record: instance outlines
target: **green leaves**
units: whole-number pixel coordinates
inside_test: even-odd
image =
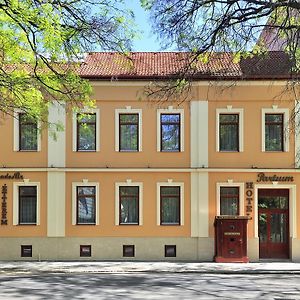
[[[91,97],[91,88],[88,81],[82,79],[78,74],[80,68],[83,53],[97,49],[116,51],[125,51],[130,49],[130,39],[134,34],[133,29],[128,27],[133,17],[132,12],[127,11],[121,1],[99,0],[62,0],[58,1],[20,0],[8,0],[0,4],[0,98],[4,100],[0,102],[0,110],[12,115],[14,108],[19,108],[31,116],[47,123],[47,111],[52,102],[57,102],[69,109],[86,106],[91,107],[95,104]]]

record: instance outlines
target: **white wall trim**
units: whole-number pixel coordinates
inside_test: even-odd
[[[239,151],[237,152],[243,152],[244,150],[244,110],[241,108],[234,108],[233,109],[231,105],[228,105],[227,108],[220,108],[216,109],[216,151],[219,152],[232,152],[230,151],[220,151],[219,138],[219,130],[220,114],[238,114],[239,116]]]
[[[208,173],[192,173],[191,176],[191,237],[209,237],[209,178]]]
[[[265,115],[268,114],[283,114],[284,116],[283,132],[284,136],[283,149],[284,153],[289,151],[289,109],[287,108],[278,108],[278,107],[274,105],[273,108],[262,108],[262,112],[261,117],[262,117],[261,130],[262,134],[261,139],[261,146],[262,152],[266,152],[265,147]],[[279,151],[274,151],[277,152],[281,152]]]
[[[277,185],[271,184],[255,184],[254,187],[254,237],[258,238],[258,189],[289,189],[289,227],[290,237],[293,238],[297,238],[297,206],[296,189],[296,185],[292,185],[278,184]]]
[[[217,194],[216,201],[216,215],[219,216],[220,214],[220,188],[223,187],[239,187],[239,214],[240,216],[244,216],[245,214],[244,199],[245,195],[244,190],[244,183],[238,182],[234,182],[230,180],[228,181],[230,182],[218,182],[216,185],[216,196]]]
[[[99,213],[100,209],[99,204],[100,206],[99,195],[100,194],[99,187],[99,183],[97,182],[90,182],[83,180],[83,182],[72,182],[72,225],[77,225],[77,187],[86,187],[84,186],[91,187],[95,187],[96,193],[95,206],[95,224],[90,224],[93,225],[99,225]]]
[[[295,137],[294,135],[295,141],[295,167],[298,168],[300,167],[300,126],[299,128],[300,122],[300,114],[299,116],[300,108],[300,104],[299,100],[297,101],[295,101],[295,105],[294,109],[295,113],[294,127],[294,131]]]
[[[66,172],[47,172],[47,237],[65,237],[65,226],[66,228],[65,217],[66,193],[66,188],[65,184],[66,180]]]
[[[19,109],[15,109],[14,111],[13,124],[13,138],[14,136],[13,142],[14,140],[13,147],[13,151],[18,152],[27,152],[26,150],[20,150],[19,139],[19,114],[21,113],[25,113],[25,112]],[[37,150],[33,150],[27,151],[30,152],[37,152],[41,151],[41,122],[39,121],[37,121]]]
[[[115,151],[119,152],[120,151],[119,144],[119,115],[122,114],[138,114],[139,118],[138,123],[138,133],[139,131],[138,140],[139,138],[138,152],[141,152],[142,150],[142,109],[133,109],[129,106],[124,109],[115,109]],[[137,152],[135,151],[121,151],[124,152]]]
[[[13,225],[19,225],[19,186],[36,186],[37,188],[37,196],[36,215],[36,224],[32,224],[35,225],[40,225],[40,182],[31,182],[26,180],[25,182],[14,182],[13,185]],[[23,225],[26,226],[28,225]]]
[[[49,106],[48,115],[48,120],[49,124],[48,133],[48,167],[65,167],[66,163],[65,164],[66,158],[66,111],[64,107],[58,103],[53,103]],[[63,126],[63,129],[59,131],[56,128],[55,124],[59,124]]]
[[[4,172],[5,174],[11,172],[84,172],[93,173],[97,172],[112,173],[120,172],[121,173],[129,172],[146,173],[173,173],[208,173],[229,173],[266,173],[287,173],[296,174],[300,173],[300,169],[291,168],[279,169],[270,169],[248,168],[233,168],[235,169],[227,168],[178,168],[116,168],[54,168],[11,168],[1,167],[0,172]]]
[[[163,186],[179,186],[180,188],[180,224],[177,226],[183,226],[184,224],[184,183],[182,182],[174,182],[170,180],[166,181],[168,182],[157,182],[157,225],[160,226],[161,226],[161,220],[160,213],[161,209],[160,204],[160,188]]]
[[[72,118],[72,144],[73,152],[99,152],[100,150],[100,139],[101,135],[100,132],[101,128],[100,123],[100,108],[91,109],[87,108],[85,108],[81,110],[73,113]],[[96,150],[81,150],[77,151],[77,114],[86,114],[91,114],[95,113],[96,115]]]
[[[170,106],[166,109],[157,109],[157,152],[161,152],[161,135],[160,116],[162,114],[180,114],[180,151],[178,152],[183,152],[184,150],[184,109],[174,109],[173,106]]]
[[[191,101],[191,108],[190,112],[191,116],[190,120],[191,124],[191,135],[190,139],[191,143],[191,167],[208,167],[208,101]]]
[[[140,226],[143,225],[143,183],[141,182],[133,182],[129,179],[125,182],[116,182],[115,185],[115,224],[116,226],[120,226],[119,221],[119,188],[123,186],[138,186],[139,188],[139,224],[136,224],[136,226]],[[124,224],[120,225],[123,226],[123,225]]]

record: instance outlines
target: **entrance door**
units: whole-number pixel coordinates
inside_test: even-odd
[[[289,258],[289,189],[258,189],[258,206],[259,246],[260,258]]]

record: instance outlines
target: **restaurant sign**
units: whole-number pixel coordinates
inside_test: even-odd
[[[19,172],[14,172],[16,173],[12,173],[0,174],[0,179],[23,179],[23,175]]]

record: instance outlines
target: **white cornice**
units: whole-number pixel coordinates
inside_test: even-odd
[[[293,169],[289,168],[283,169],[271,169],[263,168],[265,169],[251,168],[237,168],[233,169],[229,168],[0,168],[0,176],[2,172],[3,173],[20,172],[89,172],[93,173],[98,172],[117,173],[115,172],[126,173],[130,172],[151,173],[155,172],[162,173],[210,173],[263,173],[261,172],[270,173],[300,173],[300,169]]]

